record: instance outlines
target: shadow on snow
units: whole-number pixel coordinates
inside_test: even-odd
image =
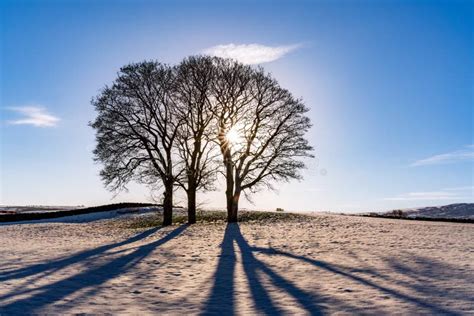
[[[150,254],[156,248],[176,237],[186,229],[187,225],[182,225],[170,232],[160,239],[135,248],[129,253],[120,256],[102,264],[97,264],[87,268],[83,271],[61,280],[39,287],[32,289],[14,291],[6,295],[0,297],[0,313],[11,314],[17,313],[26,314],[35,314],[42,308],[86,288],[91,288],[87,294],[92,295],[98,290],[98,286],[124,273]],[[156,232],[160,228],[153,228],[124,241],[117,243],[103,246],[90,250],[84,251],[69,257],[42,264],[38,264],[13,271],[2,273],[0,276],[0,282],[36,275],[36,279],[28,281],[29,283],[76,263],[85,262],[89,259],[99,256],[109,250],[144,239]],[[29,296],[4,305],[2,302],[9,298],[25,295],[23,294],[31,294]],[[115,254],[122,252],[122,250],[114,253]]]
[[[272,248],[252,247],[243,237],[238,224],[227,224],[221,248],[221,253],[214,277],[214,283],[201,315],[231,315],[236,314],[235,287],[234,279],[237,262],[235,244],[239,247],[244,272],[248,281],[254,305],[259,314],[272,315],[280,315],[285,313],[274,302],[262,282],[262,275],[264,275],[275,285],[291,296],[309,315],[325,315],[325,307],[329,304],[336,306],[340,309],[354,309],[345,302],[334,297],[322,296],[301,289],[256,258],[253,253],[260,253],[272,256],[283,256],[289,259],[301,261],[325,271],[385,294],[404,302],[409,303],[431,314],[459,315],[459,313],[426,301],[420,298],[377,284],[373,281],[366,278],[347,271],[344,267],[305,257]],[[307,275],[316,279],[318,275]],[[413,289],[418,291],[415,285],[411,285]],[[376,272],[368,271],[373,276]]]
[[[303,309],[310,315],[323,315],[327,305],[337,306],[338,310],[347,310],[362,314],[365,311],[349,305],[347,301],[333,296],[323,295],[300,288],[254,256],[258,253],[269,256],[282,256],[290,260],[300,261],[324,271],[384,294],[416,307],[429,314],[447,314],[452,315],[461,314],[431,302],[427,297],[432,296],[441,297],[445,300],[456,299],[465,300],[470,298],[466,293],[449,294],[445,289],[437,288],[425,282],[430,279],[450,278],[453,274],[443,275],[447,271],[453,270],[449,266],[424,258],[413,258],[419,266],[411,267],[403,264],[392,258],[387,261],[390,269],[410,278],[415,282],[393,280],[387,275],[382,275],[374,269],[353,269],[271,248],[256,247],[249,245],[242,234],[238,224],[227,224],[221,248],[221,253],[213,279],[213,286],[203,308],[202,315],[236,315],[236,296],[235,275],[238,259],[236,254],[240,252],[243,271],[247,279],[254,306],[259,314],[272,315],[280,315],[284,313],[271,296],[264,279],[290,296]],[[100,290],[100,285],[124,273],[150,254],[154,249],[176,237],[188,227],[184,225],[171,231],[160,239],[140,246],[119,250],[114,249],[142,240],[157,232],[159,228],[150,229],[124,241],[80,252],[71,256],[14,270],[0,270],[0,283],[17,279],[28,278],[26,282],[31,284],[59,271],[80,263],[89,263],[85,270],[61,280],[31,289],[25,289],[25,283],[9,293],[0,297],[0,314],[35,314],[43,308],[82,290],[81,297],[90,297]],[[409,295],[377,283],[373,277],[381,279],[413,290],[421,296]],[[118,256],[107,261],[95,260],[110,255]],[[317,275],[307,275],[314,278],[317,283]],[[5,304],[8,299],[17,299]],[[454,275],[466,279],[466,276]]]
[[[234,247],[234,241],[239,248],[241,253],[244,272],[247,278],[255,307],[258,313],[270,315],[281,315],[283,312],[273,301],[270,297],[268,292],[262,284],[261,275],[264,274],[271,280],[273,284],[279,287],[289,294],[308,312],[312,315],[322,315],[322,309],[317,303],[317,298],[301,289],[297,287],[291,282],[285,279],[254,256],[255,249],[249,245],[242,235],[238,224],[228,224],[226,228],[224,238],[221,246],[222,250],[214,278],[214,282],[210,296],[204,308],[202,315],[218,315],[216,314],[230,315],[235,314],[234,285],[234,277],[237,260]]]

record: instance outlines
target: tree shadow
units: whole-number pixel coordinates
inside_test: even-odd
[[[235,223],[227,225],[223,241],[221,245],[221,254],[214,277],[214,283],[209,297],[201,314],[204,315],[232,315],[236,313],[235,290],[234,278],[237,259],[234,247],[234,241],[240,249],[242,259],[243,269],[247,279],[255,306],[259,314],[272,315],[282,315],[283,311],[279,308],[271,298],[268,291],[264,286],[262,282],[262,275],[266,275],[274,285],[280,288],[293,297],[300,305],[303,309],[311,315],[322,315],[323,307],[319,306],[316,302],[318,298],[311,294],[299,288],[289,281],[285,279],[264,263],[256,258],[253,253],[255,250],[247,242],[242,235],[238,224]]]
[[[471,304],[473,303],[474,291],[472,287],[474,283],[474,275],[471,270],[466,271],[460,270],[457,266],[440,261],[415,255],[411,255],[407,263],[393,258],[386,258],[385,261],[390,268],[397,273],[406,276],[408,280],[395,280],[404,287],[410,287],[421,295],[441,297],[445,299],[456,300],[462,301],[471,298]],[[458,287],[450,289],[442,285],[442,281],[455,280]],[[470,286],[461,286],[463,283]]]
[[[201,315],[217,315],[221,314],[230,315],[236,314],[235,270],[237,263],[235,243],[241,251],[243,269],[249,284],[255,308],[259,314],[274,315],[279,315],[284,313],[270,297],[268,290],[262,282],[262,275],[266,276],[272,284],[286,292],[310,315],[320,315],[325,314],[325,306],[329,304],[334,305],[339,310],[351,310],[355,312],[362,312],[361,307],[349,306],[349,303],[335,297],[322,296],[315,293],[310,293],[298,287],[277,273],[263,262],[257,259],[254,254],[259,253],[271,256],[283,256],[289,259],[304,262],[336,276],[345,278],[349,282],[355,282],[367,288],[396,299],[429,314],[459,315],[460,313],[435,303],[425,298],[407,294],[389,287],[379,284],[369,277],[360,276],[360,272],[369,276],[380,276],[379,272],[372,268],[354,269],[341,266],[275,249],[250,246],[241,234],[238,224],[228,224],[221,247],[221,254],[214,277],[214,283]],[[428,289],[419,290],[424,284],[404,284],[404,286],[418,293],[436,295],[442,293],[439,289],[433,292]],[[407,267],[395,266],[393,257],[390,261],[395,273],[403,273],[414,277],[419,275],[419,271],[412,271]],[[426,267],[437,264],[425,258],[422,264]],[[438,272],[433,274],[432,268],[426,278],[439,276]],[[446,267],[437,267],[439,272]],[[392,284],[397,285],[397,280],[392,280]]]
[[[280,255],[305,262],[317,267],[333,273],[337,275],[345,277],[349,280],[354,281],[364,286],[371,288],[400,300],[414,305],[422,309],[431,314],[454,315],[461,315],[457,312],[424,300],[414,296],[405,294],[399,291],[378,284],[371,280],[347,271],[342,268],[323,261],[292,254],[288,252],[267,248],[254,247],[253,250],[271,255]],[[378,273],[365,268],[364,273],[373,275],[382,276]],[[417,292],[418,287],[415,283],[409,286]],[[393,259],[391,261],[393,264]]]
[[[0,278],[0,282],[23,278],[35,275],[46,273],[50,274],[76,263],[85,261],[90,258],[98,256],[112,249],[116,248],[142,240],[158,231],[160,228],[152,228],[123,241],[111,244],[105,245],[92,249],[80,252],[68,257],[62,258],[47,262],[31,265],[23,268],[6,271],[2,271]]]
[[[414,294],[400,297],[401,293],[397,291],[395,296],[408,302],[410,302],[423,309],[428,309],[431,313],[454,314],[459,314],[459,312],[450,310],[444,307],[440,307],[439,304],[444,305],[450,303],[457,302],[467,306],[471,306],[474,295],[472,284],[474,284],[474,275],[467,264],[463,267],[435,258],[429,258],[421,256],[410,251],[404,251],[400,253],[395,257],[391,256],[379,257],[379,262],[389,273],[384,273],[372,267],[367,267],[367,262],[363,261],[358,255],[351,251],[348,251],[349,256],[360,263],[355,267],[351,267],[336,265],[331,265],[341,271],[349,271],[352,276],[356,273],[372,279],[375,278],[388,282],[392,285],[408,290]],[[391,290],[383,286],[379,286],[379,290],[390,295]]]
[[[68,258],[59,260],[43,265],[36,265],[17,271],[12,275],[16,278],[43,272],[51,273],[72,264],[80,262],[87,263],[88,268],[79,273],[52,283],[33,289],[16,291],[0,297],[0,314],[13,314],[17,313],[24,314],[35,314],[44,307],[48,305],[56,302],[72,294],[89,287],[94,289],[87,294],[91,295],[96,291],[98,286],[122,274],[135,265],[150,254],[153,250],[176,237],[186,229],[187,225],[182,225],[168,233],[168,234],[160,239],[135,248],[129,253],[108,261],[105,263],[94,264],[94,257],[110,249],[145,238],[158,230],[157,228],[149,230],[125,241],[120,243],[99,247],[93,250],[83,252]],[[13,298],[26,295],[24,294],[30,294],[25,298],[21,298],[10,303],[2,305],[1,302],[8,298]]]

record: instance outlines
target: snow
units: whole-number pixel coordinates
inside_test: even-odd
[[[84,214],[60,217],[56,218],[37,220],[14,222],[0,222],[0,226],[5,225],[31,224],[40,223],[84,223],[107,219],[125,218],[132,217],[138,215],[142,215],[154,212],[161,211],[161,207],[137,207],[133,208],[124,208],[116,210],[99,212],[95,212]]]
[[[21,223],[0,226],[0,315],[31,314],[182,314],[306,314],[310,315],[329,314],[474,314],[474,248],[474,224],[410,221],[331,215],[316,215],[310,220],[296,220],[271,223],[209,224],[185,225],[136,231],[117,225],[133,216],[116,218],[106,217],[98,220]]]

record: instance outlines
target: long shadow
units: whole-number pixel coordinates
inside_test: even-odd
[[[206,305],[202,314],[205,315],[233,315],[235,310],[234,291],[234,279],[236,262],[236,258],[234,246],[234,238],[231,231],[231,225],[227,225],[221,247],[221,252],[214,279],[214,283],[212,288],[210,297]]]
[[[8,296],[15,297],[30,292],[35,294],[15,301],[6,305],[3,305],[0,309],[0,314],[4,313],[8,315],[18,313],[28,315],[35,314],[44,307],[60,300],[76,292],[89,287],[96,288],[105,282],[118,276],[135,265],[151,253],[154,249],[176,237],[188,227],[184,225],[175,229],[159,240],[138,247],[130,253],[116,258],[104,264],[99,264],[67,278],[32,290],[25,291],[18,291]]]
[[[255,252],[273,256],[282,256],[292,259],[301,261],[363,285],[418,307],[430,314],[460,315],[460,313],[418,297],[406,294],[388,287],[379,284],[362,276],[355,274],[340,266],[271,248],[254,247],[250,246],[241,234],[238,224],[230,224],[226,227],[221,254],[214,277],[214,283],[209,297],[204,307],[202,315],[217,315],[221,314],[230,315],[236,314],[235,306],[236,298],[234,281],[235,269],[237,261],[234,244],[235,242],[241,251],[243,268],[248,281],[256,309],[259,314],[274,315],[279,315],[283,312],[276,306],[262,282],[261,276],[266,275],[274,285],[279,287],[292,296],[310,315],[320,315],[324,313],[324,309],[315,302],[336,304],[340,310],[348,305],[334,298],[324,299],[313,294],[308,293],[284,278],[254,256]],[[416,284],[409,287],[414,290],[426,294],[433,294],[427,289],[419,290]],[[407,274],[418,274],[398,265],[398,269]],[[375,271],[368,269],[363,269],[364,274],[380,275]],[[428,277],[434,277],[439,269],[433,272],[431,268],[428,272]],[[426,268],[433,264],[431,262],[422,262]]]
[[[105,245],[92,249],[80,252],[66,258],[62,258],[47,262],[31,265],[30,266],[0,273],[0,282],[28,277],[34,275],[45,273],[52,273],[76,263],[85,261],[85,260],[102,254],[109,250],[142,240],[156,232],[160,228],[152,228],[123,241],[111,244]]]
[[[405,287],[409,287],[422,295],[428,295],[440,297],[453,300],[464,301],[471,299],[470,305],[473,305],[474,290],[473,286],[474,282],[474,272],[461,270],[457,266],[433,259],[430,259],[416,255],[410,255],[410,265],[393,258],[386,258],[385,261],[391,269],[397,273],[408,277],[408,280],[397,280],[395,281]],[[438,281],[444,281],[453,279],[458,286],[455,290],[444,287]]]
[[[296,255],[286,252],[270,248],[266,248],[254,247],[253,250],[271,255],[281,255],[290,258],[300,260],[338,275],[340,275],[364,285],[375,289],[379,291],[397,298],[403,301],[412,303],[422,308],[428,310],[426,311],[433,314],[454,315],[461,315],[459,313],[425,301],[409,295],[404,294],[395,290],[379,285],[374,282],[354,274],[347,272],[342,269],[328,263],[321,261]]]
[[[386,267],[393,272],[389,274],[380,272],[373,269],[355,269],[351,268],[350,271],[361,273],[369,277],[376,277],[392,284],[409,289],[417,293],[416,295],[441,299],[446,302],[448,300],[455,300],[461,302],[466,302],[468,306],[473,303],[468,299],[474,297],[473,287],[474,281],[474,275],[469,269],[461,267],[437,258],[428,258],[406,251],[396,257],[382,257],[380,258]],[[351,257],[359,261],[363,266],[364,262],[355,254],[351,254]],[[454,286],[446,286],[443,281],[448,281]],[[347,270],[347,267],[339,267],[343,270]]]
[[[238,244],[242,257],[243,269],[247,279],[255,306],[259,314],[272,315],[282,315],[283,311],[274,303],[262,282],[261,275],[266,274],[275,286],[279,287],[289,294],[311,315],[323,315],[322,308],[315,303],[317,298],[292,284],[255,257],[253,254],[254,249],[247,242],[242,235],[238,224],[228,224],[226,228],[224,237],[221,247],[221,254],[214,277],[214,283],[209,297],[205,305],[202,315],[232,315],[236,313],[235,306],[235,291],[234,278],[237,259],[235,253],[234,242]]]

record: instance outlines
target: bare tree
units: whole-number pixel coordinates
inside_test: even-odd
[[[216,178],[216,157],[221,155],[226,181],[226,198],[229,223],[237,221],[239,199],[241,194],[252,193],[263,187],[271,188],[274,181],[287,181],[301,178],[299,171],[305,167],[301,158],[310,157],[312,148],[304,137],[311,125],[309,119],[305,115],[308,110],[300,100],[294,98],[290,92],[280,87],[278,82],[260,68],[256,69],[231,60],[199,56],[188,58],[174,68],[155,62],[143,62],[122,67],[113,85],[104,89],[92,102],[98,113],[96,120],[90,124],[96,131],[97,146],[94,152],[96,160],[104,164],[100,175],[108,188],[114,191],[122,189],[132,180],[154,186],[161,184],[164,189],[164,214],[163,225],[170,225],[172,220],[173,190],[175,184],[186,191],[188,200],[188,223],[196,222],[196,191],[212,189]],[[220,153],[216,150],[215,144],[220,145]]]
[[[216,177],[216,158],[219,153],[213,141],[214,132],[210,129],[214,118],[211,110],[212,104],[209,97],[214,77],[214,68],[210,57],[191,57],[184,60],[176,69],[177,73],[176,96],[178,103],[177,110],[181,123],[178,130],[177,139],[177,146],[179,154],[179,163],[183,165],[181,170],[185,171],[177,179],[178,185],[183,188],[187,195],[188,203],[188,224],[196,223],[196,190],[213,190]]]
[[[171,67],[153,61],[129,64],[121,68],[117,78],[111,86],[106,86],[102,91],[92,102],[97,112],[97,118],[89,124],[96,130],[97,145],[94,151],[95,160],[104,164],[100,174],[107,187],[113,191],[124,189],[129,181],[134,180],[141,183],[150,184],[161,183],[164,189],[163,214],[163,225],[170,225],[172,221],[173,193],[173,187],[175,180],[173,160],[173,151],[180,122],[176,120],[174,99],[173,94],[175,83],[175,76]]]
[[[226,180],[226,195],[228,218],[228,222],[237,222],[238,204],[241,193],[252,193],[263,187],[272,188],[272,181],[288,181],[292,179],[301,179],[300,169],[305,167],[304,163],[300,158],[311,157],[312,148],[304,137],[311,125],[309,118],[305,115],[308,110],[300,100],[294,98],[290,92],[280,87],[278,82],[260,68],[256,69],[228,59],[213,58],[213,63],[216,70],[216,78],[213,82],[212,98],[214,102],[213,110],[218,130],[218,141],[220,145],[222,154]]]

